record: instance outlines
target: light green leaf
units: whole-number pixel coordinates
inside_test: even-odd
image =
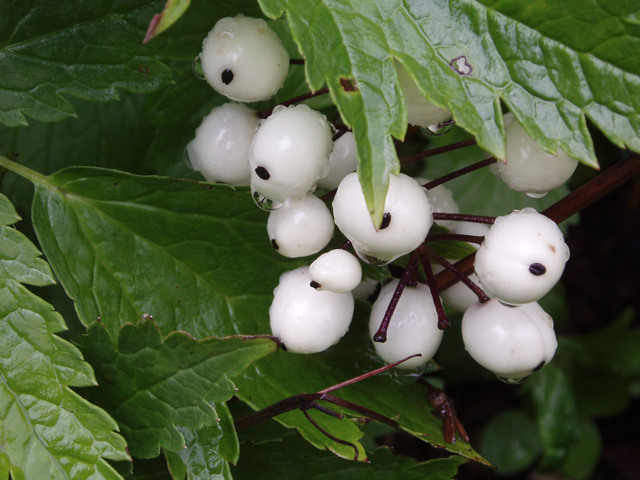
[[[204,427],[198,430],[181,427],[179,429],[186,441],[186,447],[177,452],[164,451],[173,477],[183,479],[186,475],[187,480],[209,480],[213,478],[232,480],[229,463],[235,464],[238,460],[239,454],[239,446],[231,415],[225,403],[216,403],[215,408],[219,416],[218,423],[211,427]]]
[[[457,474],[458,468],[465,461],[461,457],[453,456],[421,463],[409,458],[395,456],[386,448],[379,448],[369,454],[369,463],[356,463],[329,456],[300,441],[296,434],[288,434],[280,441],[274,441],[251,445],[243,445],[243,452],[248,452],[232,470],[235,480],[245,480],[259,478],[266,480],[277,480],[283,478],[290,480],[305,480],[311,478],[318,480],[386,480],[390,478],[397,480],[449,480]]]
[[[56,479],[86,478],[115,480],[121,478],[105,460],[129,460],[124,440],[115,432],[117,425],[104,411],[89,403],[68,387],[95,386],[94,372],[74,346],[54,334],[66,329],[63,319],[51,306],[27,290],[22,283],[43,285],[53,281],[48,265],[36,257],[40,254],[27,238],[5,224],[0,230],[0,382],[0,478],[7,480],[10,474],[13,479]],[[6,219],[16,214],[13,208],[8,208],[6,197],[0,196],[1,218]]]
[[[306,59],[307,78],[314,90],[327,83],[345,122],[354,128],[360,161],[359,174],[374,223],[380,224],[389,172],[397,172],[399,167],[391,137],[403,138],[406,127],[406,114],[393,63],[395,58],[405,66],[424,94],[437,105],[451,108],[456,123],[475,136],[482,147],[498,158],[506,157],[501,101],[505,103],[527,130],[547,151],[555,152],[558,146],[581,161],[594,167],[597,163],[586,119],[591,119],[616,144],[640,151],[640,106],[636,100],[640,92],[639,71],[640,27],[626,18],[640,8],[638,0],[602,7],[599,3],[568,0],[548,3],[501,0],[461,0],[358,2],[335,0],[260,0],[266,15],[277,17],[286,12],[294,36]],[[464,69],[457,68],[458,59],[467,65]]]
[[[140,458],[151,458],[158,455],[160,448],[179,452],[185,445],[184,432],[189,435],[188,441],[193,441],[192,432],[178,430],[178,426],[197,430],[204,426],[215,426],[218,422],[218,415],[212,402],[225,402],[235,394],[236,388],[231,379],[241,374],[250,363],[276,350],[279,345],[271,338],[228,337],[224,339],[210,338],[198,341],[184,332],[174,332],[163,339],[158,328],[152,320],[144,318],[136,325],[126,324],[120,329],[117,348],[113,343],[111,336],[105,326],[97,322],[89,327],[83,341],[87,360],[94,366],[100,386],[88,393],[91,400],[111,412],[128,442],[131,454]]]
[[[161,13],[153,16],[146,34],[143,43],[147,43],[157,35],[161,33],[175,23],[186,11],[191,4],[190,0],[167,0],[167,1]]]
[[[42,0],[29,0],[17,4],[10,0],[1,0],[0,7],[4,14],[0,20],[0,71],[4,72],[0,80],[0,123],[12,126],[27,125],[26,115],[41,121],[56,121],[75,115],[74,108],[62,94],[68,94],[90,101],[105,101],[119,98],[118,88],[132,92],[147,93],[168,85],[173,77],[165,62],[173,59],[192,60],[200,51],[202,40],[219,18],[240,12],[256,15],[260,12],[254,2],[246,1],[230,4],[217,2],[199,2],[184,15],[184,22],[175,26],[169,33],[145,46],[142,41],[153,14],[161,9],[164,3],[160,0],[126,0],[119,2],[111,0],[49,2]]]

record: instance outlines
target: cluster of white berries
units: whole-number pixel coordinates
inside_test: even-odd
[[[460,213],[451,191],[441,186],[428,191],[421,186],[429,180],[390,175],[381,226],[374,228],[356,170],[358,162],[353,134],[349,131],[333,142],[334,129],[325,116],[305,105],[277,106],[266,119],[260,120],[257,113],[242,104],[229,103],[216,108],[204,119],[187,149],[190,162],[208,181],[250,186],[255,204],[270,212],[266,231],[273,247],[284,256],[294,258],[317,254],[329,244],[336,225],[363,261],[376,265],[385,265],[421,246],[433,225],[433,212]],[[477,362],[511,382],[520,380],[550,361],[557,346],[551,318],[536,303],[559,279],[570,253],[556,224],[533,209],[525,209],[497,219],[493,226],[439,221],[454,233],[486,237],[476,255],[475,273],[469,279],[480,284],[491,300],[481,305],[473,292],[461,283],[441,293],[446,304],[464,313],[463,336],[466,348]],[[269,312],[272,333],[281,338],[287,350],[297,353],[317,353],[335,344],[348,331],[354,307],[354,289],[362,284],[362,269],[357,257],[340,248],[321,255],[310,267],[302,267],[282,275]],[[276,35],[263,20],[239,16],[220,20],[203,43],[200,59],[206,79],[216,91],[239,103],[269,99],[285,82],[290,58]],[[438,316],[430,288],[420,284],[405,287],[389,323],[386,343],[374,343],[377,354],[389,364],[416,353],[423,355],[398,366],[410,370],[427,363],[439,348],[443,333],[438,327]],[[507,163],[495,165],[493,171],[514,189],[539,197],[568,179],[577,164],[560,150],[557,157],[544,153],[515,120],[507,118]],[[427,101],[405,68],[396,62],[396,70],[406,102],[409,123],[429,128],[451,118],[451,112]],[[399,281],[395,279],[383,287],[371,311],[370,336],[376,335]],[[337,189],[332,211],[313,193],[316,188]]]

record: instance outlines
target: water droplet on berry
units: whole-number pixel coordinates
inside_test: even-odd
[[[390,376],[394,382],[402,385],[406,385],[414,383],[418,380],[425,370],[425,364],[412,370],[404,369],[394,368],[390,370]]]
[[[495,376],[501,381],[501,382],[512,385],[518,385],[523,383],[530,377],[528,376],[521,378],[510,378],[502,377],[498,375]]]
[[[281,111],[287,108],[286,106],[282,105],[278,105],[275,107],[274,108],[272,112],[272,115],[277,112]]]
[[[421,126],[421,132],[427,136],[440,136],[444,135],[450,131],[455,123],[456,122],[451,118],[438,124],[431,125],[426,128]]]
[[[194,60],[192,66],[193,71],[196,77],[202,80],[206,80],[202,66],[201,55],[199,54]]]
[[[261,209],[269,212],[281,208],[283,205],[283,203],[277,202],[266,197],[262,195],[258,192],[252,187],[252,198],[255,204]]]
[[[545,197],[548,193],[549,192],[540,193],[536,193],[526,192],[526,195],[530,197],[531,198],[537,199]]]
[[[331,131],[332,136],[336,134],[338,131],[338,130],[332,122],[327,122],[328,125]],[[320,122],[321,123],[325,122],[324,121],[324,120]],[[326,121],[326,116],[325,119]],[[324,118],[324,115],[323,116]]]

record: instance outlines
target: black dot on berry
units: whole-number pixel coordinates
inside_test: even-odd
[[[321,286],[320,284],[314,281],[311,281],[310,283],[310,287],[316,289],[320,288]]]
[[[221,78],[222,82],[226,85],[228,85],[233,81],[234,77],[233,71],[229,69],[225,69],[221,74]]]
[[[270,173],[264,167],[260,166],[257,166],[255,170],[256,173],[260,178],[264,180],[268,180],[270,177]]]
[[[381,222],[380,230],[385,229],[390,225],[391,219],[391,214],[387,212],[383,214],[382,224]]]
[[[539,263],[534,263],[529,266],[529,270],[533,275],[540,276],[546,273],[546,267],[543,265]]]
[[[539,371],[545,365],[545,361],[543,360],[539,365],[535,367],[532,371],[535,372]]]
[[[279,245],[277,243],[275,239],[272,239],[271,241],[272,247],[276,250],[280,249],[279,248]]]

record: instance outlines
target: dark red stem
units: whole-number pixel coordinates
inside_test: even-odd
[[[422,186],[428,190],[432,189],[446,182],[454,179],[476,170],[490,165],[496,163],[497,160],[493,157],[488,158],[488,159],[475,163],[471,165],[455,171],[448,174]]]
[[[305,59],[290,59],[289,62],[292,65],[304,65],[305,63]]]
[[[433,213],[433,220],[440,220],[461,221],[477,223],[492,224],[495,222],[496,217],[475,215],[456,214],[450,213]]]
[[[443,330],[450,326],[450,322],[445,312],[440,298],[438,289],[436,287],[430,260],[430,256],[431,252],[427,249],[427,254],[420,255],[420,260],[427,277],[428,284],[436,310],[438,318],[438,329]]]
[[[443,241],[455,241],[472,243],[481,244],[484,240],[484,236],[478,236],[461,234],[449,233],[444,233],[442,234],[429,234],[426,238],[426,242]]]
[[[389,324],[400,298],[405,287],[410,280],[415,274],[415,268],[420,257],[416,250],[411,255],[409,262],[403,273],[395,290],[391,300],[388,306],[380,326],[373,338],[374,342],[383,343],[387,341],[387,332]]]
[[[288,106],[314,97],[328,93],[329,91],[328,87],[324,87],[314,92],[309,92],[305,94],[293,98],[274,106],[268,109],[257,113],[258,116],[263,119],[269,117],[277,106]]]
[[[483,290],[466,276],[445,259],[441,256],[435,252],[431,251],[430,254],[431,258],[433,259],[454,275],[469,288],[470,288],[477,297],[480,302],[483,303],[489,300],[489,298]]]
[[[458,149],[469,146],[477,144],[476,138],[467,140],[455,143],[449,145],[428,150],[412,155],[400,158],[400,164],[404,165],[423,159]]]

